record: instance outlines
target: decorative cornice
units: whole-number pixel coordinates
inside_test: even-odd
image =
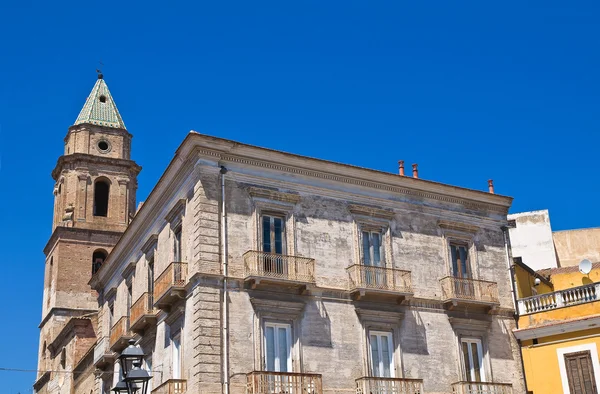
[[[300,302],[283,301],[271,299],[251,298],[250,300],[254,308],[257,313],[285,314],[288,315],[300,315],[304,309],[306,303]]]
[[[462,222],[451,221],[447,220],[438,220],[438,226],[445,230],[459,231],[461,232],[472,233],[474,234],[478,232],[480,228],[477,226]]]
[[[381,190],[423,198],[433,199],[448,203],[453,203],[458,204],[470,209],[479,210],[485,210],[499,213],[505,215],[508,213],[509,204],[505,205],[472,201],[467,198],[461,198],[438,193],[408,188],[380,182],[376,182],[356,177],[352,177],[320,171],[304,168],[291,166],[227,153],[223,153],[203,147],[198,147],[194,150],[202,155],[218,158],[223,162],[231,162],[259,167],[311,177],[356,185],[373,189]],[[463,189],[449,185],[419,179],[414,181],[421,181],[438,186],[455,188],[456,189]],[[380,176],[391,175],[372,170],[360,169],[375,173]],[[335,164],[356,169],[352,166],[337,163],[331,163]],[[509,197],[495,195],[493,196],[509,199]],[[477,191],[465,189],[464,190],[470,192],[477,193]],[[201,138],[206,136],[197,135]]]
[[[179,199],[174,205],[172,209],[169,211],[165,217],[165,220],[169,223],[176,221],[178,216],[182,216],[186,205],[186,199]]]
[[[57,161],[56,165],[51,174],[56,181],[64,167],[68,164],[73,164],[90,163],[99,165],[103,165],[111,167],[123,167],[129,169],[133,175],[137,175],[141,170],[143,168],[133,161],[132,160],[116,158],[110,158],[99,156],[83,153],[72,153],[72,154],[60,156]]]
[[[121,274],[123,279],[128,280],[129,280],[131,276],[135,271],[136,263],[135,261],[130,261],[124,269]]]
[[[299,202],[301,198],[299,194],[288,193],[275,190],[256,187],[248,187],[247,190],[251,197],[257,198],[261,198],[295,204]]]
[[[157,244],[158,238],[158,234],[152,234],[142,246],[141,249],[142,253],[146,254]]]
[[[391,324],[398,324],[404,317],[404,313],[402,312],[390,310],[382,310],[366,308],[356,307],[355,310],[357,314],[362,321],[366,323],[373,322]]]
[[[492,321],[490,316],[486,316],[482,319],[463,318],[457,317],[447,317],[450,323],[454,330],[469,331],[474,331],[472,330],[481,331],[487,331],[491,326]]]
[[[113,287],[109,289],[109,290],[105,292],[104,297],[105,300],[110,301],[110,300],[115,298],[117,291],[117,287]]]
[[[379,218],[390,220],[395,216],[394,210],[382,209],[377,207],[369,206],[354,204],[349,204],[348,207],[349,210],[352,214],[364,216]]]

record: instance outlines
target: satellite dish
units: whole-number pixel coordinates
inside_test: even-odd
[[[589,274],[592,268],[592,264],[590,260],[586,259],[585,259],[581,261],[579,265],[579,272],[585,275]]]

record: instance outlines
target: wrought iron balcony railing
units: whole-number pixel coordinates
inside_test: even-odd
[[[520,299],[518,301],[518,309],[520,315],[526,315],[563,307],[581,304],[591,302],[600,301],[600,282],[567,289]]]
[[[154,304],[153,295],[145,291],[131,307],[130,316],[130,331],[135,332],[141,330],[151,323],[151,321],[156,319],[157,309],[154,308]]]
[[[496,282],[495,282],[465,278],[461,278],[449,276],[440,280],[442,289],[442,297],[444,301],[463,301],[488,304],[499,304],[498,287]]]
[[[299,393],[308,394],[322,394],[322,375],[318,374],[289,373],[279,372],[255,371],[247,374],[247,394]]]
[[[346,269],[349,275],[349,290],[352,291],[363,289],[369,289],[389,292],[409,294],[413,293],[411,276],[411,272],[392,268],[381,267],[356,264],[351,266]]]
[[[154,305],[159,308],[162,308],[171,304],[176,299],[173,293],[180,293],[185,291],[185,286],[187,282],[187,263],[181,262],[172,262],[155,281],[154,288]]]
[[[356,380],[356,394],[423,394],[423,379],[386,378],[368,377],[363,377]]]
[[[187,387],[187,381],[182,379],[169,379],[163,383],[159,386],[152,390],[152,394],[182,394],[186,393]]]
[[[114,324],[110,331],[110,346],[111,350],[116,351],[126,346],[127,342],[132,336],[129,331],[129,320],[128,316],[123,316]]]
[[[277,254],[258,251],[248,251],[243,255],[245,276],[246,278],[263,279],[274,279],[300,283],[315,283],[315,263],[314,259],[310,258]]]
[[[511,384],[500,383],[478,382],[458,382],[452,384],[453,394],[512,394],[513,392]]]

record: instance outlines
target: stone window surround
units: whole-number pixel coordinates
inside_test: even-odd
[[[452,243],[467,245],[468,257],[468,267],[472,279],[479,279],[478,263],[478,254],[476,246],[477,240],[476,234],[479,230],[479,227],[464,223],[445,220],[439,220],[438,225],[443,242],[444,259],[447,271],[447,276],[453,276],[453,269],[450,245]]]
[[[355,310],[359,318],[362,328],[362,352],[366,356],[362,357],[363,369],[363,376],[368,377],[372,375],[372,365],[370,343],[370,331],[392,332],[394,375],[397,378],[401,378],[405,375],[403,374],[402,355],[400,345],[400,326],[404,316],[404,312],[399,312],[387,310],[377,310],[357,307]]]
[[[265,322],[282,323],[290,324],[291,328],[292,348],[291,347],[292,368],[292,372],[303,372],[301,337],[300,323],[302,314],[305,306],[304,302],[281,301],[272,299],[266,299],[250,298],[254,311],[254,327],[253,331],[254,337],[254,370],[259,371],[265,370],[265,353],[264,332]]]
[[[381,233],[381,241],[384,252],[382,256],[383,262],[383,266],[389,268],[394,268],[393,259],[391,228],[391,221],[394,216],[394,211],[373,207],[354,204],[349,204],[348,208],[354,219],[353,231],[355,232],[354,241],[355,260],[357,264],[363,264],[364,260],[363,252],[363,240],[362,231],[373,231]]]
[[[463,338],[476,339],[481,341],[483,356],[483,364],[486,375],[484,381],[489,382],[493,382],[493,372],[491,366],[491,361],[489,356],[488,335],[492,322],[490,318],[484,320],[480,320],[465,318],[449,317],[449,321],[455,334],[455,346],[458,363],[458,377],[457,381],[463,381],[466,373],[462,351],[462,345],[461,341]]]
[[[300,196],[296,194],[282,192],[255,187],[249,187],[248,192],[251,197],[253,208],[252,218],[254,231],[253,243],[254,249],[258,251],[262,250],[262,215],[268,215],[279,216],[284,219],[285,227],[285,245],[284,254],[291,255],[296,255],[296,220],[294,212],[294,207],[300,200]]]

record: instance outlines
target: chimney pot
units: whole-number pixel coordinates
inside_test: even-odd
[[[495,193],[494,191],[494,187],[493,180],[491,179],[488,180],[488,185],[489,193],[493,194]]]
[[[413,178],[419,178],[418,173],[418,164],[414,163],[416,164],[412,164],[413,176]]]
[[[405,176],[404,167],[404,160],[400,160],[398,161],[399,169],[399,175],[404,176]]]

